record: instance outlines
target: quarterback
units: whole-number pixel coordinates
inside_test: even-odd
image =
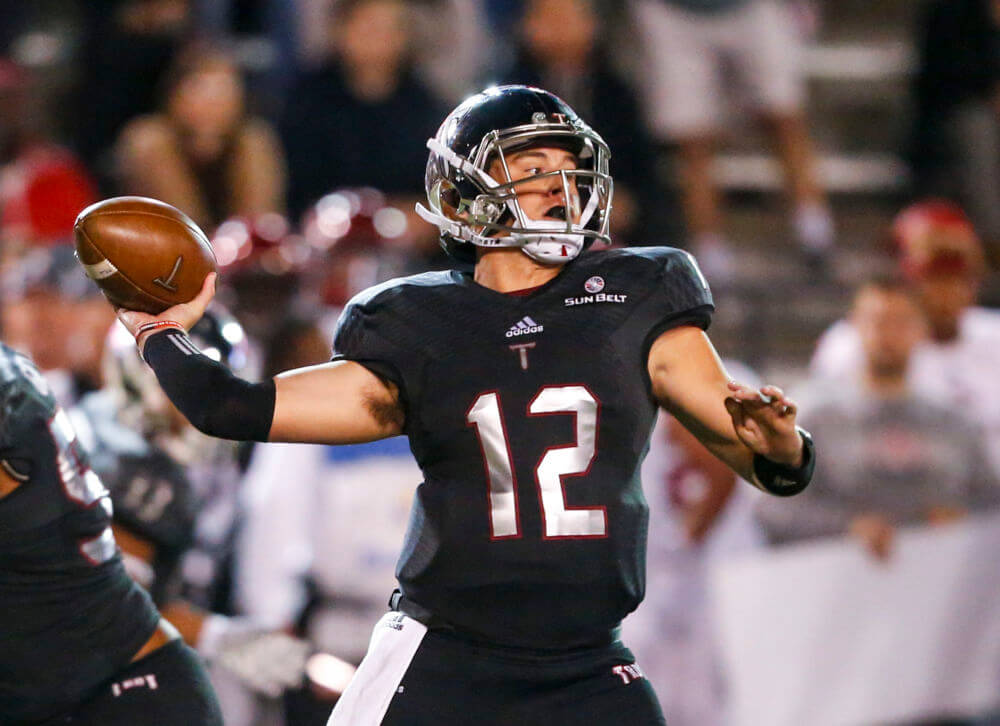
[[[415,275],[370,288],[348,303],[335,334],[333,361],[250,385],[196,350],[185,336],[214,294],[212,275],[197,298],[155,317],[132,311],[119,312],[172,401],[204,432],[227,438],[344,444],[405,434],[425,480],[417,487],[390,612],[377,625],[364,661],[330,718],[336,726],[423,724],[663,724],[660,706],[629,651],[617,638],[618,624],[643,599],[647,514],[638,474],[659,406],[667,410],[742,477],[774,495],[792,495],[807,486],[815,461],[810,436],[795,426],[796,405],[776,387],[751,388],[731,381],[705,333],[714,305],[707,285],[690,254],[670,248],[587,250],[594,240],[608,242],[612,191],[608,147],[563,101],[538,88],[509,86],[487,89],[458,105],[428,142],[427,203],[417,211],[440,228],[442,243],[461,269]]]

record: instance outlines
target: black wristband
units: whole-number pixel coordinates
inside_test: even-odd
[[[812,437],[804,428],[796,427],[803,442],[803,460],[801,466],[795,467],[778,463],[756,453],[753,458],[753,468],[755,483],[760,489],[777,496],[791,496],[799,493],[805,489],[812,477],[815,467],[815,448]]]
[[[153,369],[161,386],[171,401],[199,431],[215,437],[238,440],[267,441],[273,417],[275,401],[275,387],[273,379],[254,384],[235,376],[227,367],[202,354],[185,332],[170,329],[150,335],[146,340],[143,352],[145,360]]]

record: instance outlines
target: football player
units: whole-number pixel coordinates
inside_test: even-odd
[[[68,417],[58,405],[45,379],[29,359],[0,343],[0,644],[0,724],[47,723],[111,726],[150,723],[180,726],[223,723],[216,698],[197,655],[183,643],[173,626],[161,617],[147,595],[127,574],[111,526],[110,493],[90,467]]]
[[[616,633],[619,622],[643,598],[647,511],[637,474],[660,405],[672,413],[737,474],[772,494],[795,494],[807,485],[815,461],[810,438],[795,426],[796,405],[776,387],[751,388],[731,381],[704,332],[714,306],[708,288],[691,255],[671,248],[585,250],[593,240],[608,242],[612,186],[607,145],[568,105],[546,91],[522,86],[492,87],[457,106],[430,141],[426,181],[428,204],[417,211],[440,228],[443,245],[466,269],[425,273],[384,283],[359,294],[346,307],[336,332],[332,362],[278,375],[268,383],[248,384],[199,352],[186,335],[213,295],[213,275],[196,298],[154,317],[133,311],[120,311],[170,399],[203,431],[226,438],[347,444],[405,434],[423,474],[397,571],[400,589],[374,632],[367,656],[331,716],[330,724],[663,724],[656,698]]]
[[[228,442],[210,438],[196,431],[167,401],[149,368],[140,361],[128,332],[116,320],[106,340],[102,363],[104,387],[86,396],[69,415],[92,465],[108,489],[114,509],[112,527],[128,573],[149,591],[155,605],[208,664],[226,722],[238,721],[237,714],[259,694],[272,698],[302,681],[309,645],[273,627],[246,617],[230,617],[210,610],[227,604],[215,595],[220,562],[232,554],[226,543],[233,535],[239,477],[234,447]],[[232,370],[248,370],[251,352],[241,325],[224,310],[214,305],[189,333],[202,352],[225,362]]]

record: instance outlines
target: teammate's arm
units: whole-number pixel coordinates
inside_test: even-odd
[[[404,418],[397,388],[356,362],[334,362],[283,373],[272,380],[254,384],[236,377],[224,366],[202,355],[178,336],[180,332],[169,327],[140,332],[142,327],[152,323],[175,323],[187,331],[198,321],[214,295],[215,274],[208,276],[199,295],[190,302],[174,306],[155,317],[134,311],[119,310],[119,317],[133,335],[138,333],[137,343],[156,373],[161,386],[178,409],[203,433],[223,438],[279,442],[303,442],[337,444],[356,443],[384,438],[402,433]]]
[[[809,469],[801,472],[807,483],[811,470],[811,456],[795,424],[797,406],[776,387],[766,385],[759,390],[732,382],[707,336],[701,329],[693,326],[680,326],[663,332],[651,346],[648,359],[648,371],[653,394],[658,403],[673,415],[715,455],[745,479],[773,493],[793,493],[804,487],[787,486],[787,491],[779,491],[785,480],[796,477],[796,470]],[[778,487],[771,485],[776,470]]]

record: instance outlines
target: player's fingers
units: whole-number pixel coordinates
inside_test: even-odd
[[[752,387],[731,378],[726,384],[730,391],[737,393],[743,391],[755,391],[756,389]]]
[[[189,303],[202,311],[206,309],[208,305],[214,297],[216,288],[217,273],[211,272],[206,276],[201,289],[196,297]]]
[[[215,287],[216,273],[212,272],[207,275],[197,296],[188,302],[174,307],[164,313],[163,317],[180,323],[188,330],[195,325],[204,313],[215,294]]]
[[[797,411],[797,405],[794,400],[788,397],[780,387],[769,385],[761,387],[761,392],[764,396],[771,397],[770,405],[782,416],[794,415]]]
[[[743,403],[735,398],[731,397],[727,397],[724,402],[726,409],[732,420],[735,428],[742,429],[746,427],[747,412]]]
[[[731,396],[735,399],[753,408],[765,407],[771,404],[772,400],[754,389],[745,389],[731,392]]]
[[[116,315],[129,332],[134,335],[140,326],[145,322],[152,321],[153,317],[145,313],[130,310],[119,307],[116,310]]]
[[[776,400],[781,400],[785,398],[785,395],[782,389],[776,386],[770,385],[765,385],[760,388],[761,393],[766,395]]]

